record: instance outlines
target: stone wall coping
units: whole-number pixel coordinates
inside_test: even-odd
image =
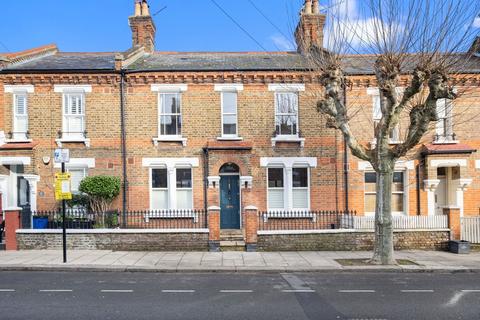
[[[323,230],[259,230],[257,235],[279,235],[312,234],[328,234],[349,233],[373,233],[375,230],[367,230],[369,229],[361,230],[335,229],[325,229]],[[404,229],[400,230],[394,230],[394,233],[411,232],[449,232],[451,229]]]
[[[161,234],[186,233],[209,233],[209,229],[204,228],[192,229],[184,228],[186,229],[67,229],[67,234],[156,234],[154,233]],[[19,229],[15,231],[18,234],[61,234],[63,229]]]

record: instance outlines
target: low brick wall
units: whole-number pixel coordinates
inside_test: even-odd
[[[257,250],[262,251],[368,251],[373,249],[374,236],[374,232],[360,231],[320,230],[318,232],[314,231],[282,232],[264,231],[259,233],[258,237]],[[450,234],[449,230],[409,230],[407,231],[399,231],[394,233],[394,246],[396,250],[407,250],[411,249],[428,250],[447,250]]]
[[[68,230],[67,237],[67,248],[75,250],[90,250],[94,249],[101,250],[132,251],[208,251],[208,230],[164,230],[160,231],[140,230]],[[61,230],[18,230],[16,236],[19,250],[46,249],[62,249],[62,235]]]

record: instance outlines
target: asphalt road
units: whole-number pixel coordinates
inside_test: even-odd
[[[216,319],[432,319],[480,319],[480,275],[472,273],[449,274],[401,273],[289,273],[285,274],[271,273],[232,274],[224,273],[193,274],[177,273],[112,273],[48,272],[0,272],[0,319]]]

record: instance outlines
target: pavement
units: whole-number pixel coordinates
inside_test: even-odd
[[[372,252],[347,252],[343,251],[313,252],[185,252],[133,252],[89,250],[74,250],[68,251],[68,262],[64,264],[61,250],[26,250],[24,251],[0,251],[0,271],[99,271],[192,272],[244,272],[255,271],[288,272],[342,271],[386,271],[409,272],[480,272],[480,252],[475,252],[465,255],[461,255],[440,251],[398,251],[394,254],[396,259],[406,259],[412,261],[417,265],[371,266],[343,266],[335,260],[340,259],[359,259],[371,257]]]

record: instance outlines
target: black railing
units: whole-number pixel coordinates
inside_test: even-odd
[[[83,210],[71,209],[66,211],[66,227],[69,229],[119,229],[188,229],[207,228],[206,218],[206,214],[204,210],[166,210],[132,211],[125,212],[124,214],[120,211],[110,211],[103,213],[94,213]],[[62,229],[62,213],[60,209],[59,211],[41,211],[33,212],[33,229]]]
[[[354,211],[310,211],[312,210],[298,211],[294,210],[292,211],[274,211],[260,212],[258,222],[258,230],[306,230],[339,229],[353,229],[354,223],[353,218],[357,213]]]

